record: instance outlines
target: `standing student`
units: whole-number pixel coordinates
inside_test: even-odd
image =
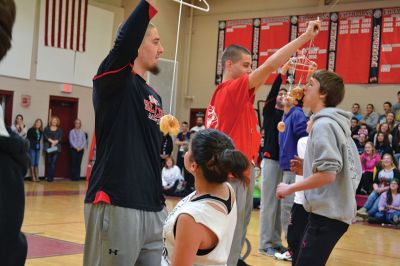
[[[282,170],[279,164],[279,133],[277,127],[278,123],[282,120],[283,112],[283,98],[288,91],[283,87],[281,87],[282,79],[281,74],[278,74],[267,97],[263,112],[264,143],[262,151],[263,157],[261,164],[262,186],[260,212],[260,239],[258,252],[263,255],[272,256],[278,252],[283,253],[287,249],[282,245],[281,234],[282,230],[281,215],[281,202],[275,196],[277,186],[282,180]]]
[[[162,228],[166,217],[165,200],[162,193],[160,151],[162,135],[159,126],[160,119],[164,115],[161,98],[145,81],[148,71],[158,74],[158,60],[164,50],[160,42],[160,36],[156,27],[148,21],[157,13],[153,6],[147,1],[142,0],[121,28],[112,49],[100,65],[97,74],[93,80],[93,102],[95,111],[96,159],[89,181],[85,202],[85,217],[86,233],[84,255],[84,265],[89,266],[108,265],[106,266],[160,265],[162,252]]]
[[[283,176],[282,179],[284,183],[291,184],[295,182],[296,174],[290,170],[290,161],[297,155],[297,144],[299,139],[308,135],[306,130],[307,126],[307,119],[301,107],[299,106],[295,106],[292,102],[288,100],[288,94],[283,98],[284,112],[283,121],[285,125],[285,130],[279,133],[279,165],[283,172]],[[287,239],[287,233],[291,210],[293,205],[294,195],[283,198],[281,205],[281,218],[282,228]]]
[[[188,151],[185,155],[185,167],[195,178],[196,190],[177,204],[168,217],[164,226],[164,240],[163,265],[226,265],[229,255],[235,229],[237,214],[236,200],[233,189],[226,180],[233,177],[243,182],[245,173],[249,164],[245,155],[235,149],[231,139],[222,132],[212,129],[198,131],[192,140]]]
[[[287,237],[288,245],[288,250],[282,253],[276,253],[274,257],[277,259],[282,260],[292,261],[292,265],[295,265],[301,244],[301,241],[308,222],[309,214],[303,207],[304,199],[304,191],[296,191],[294,197],[294,202],[290,214],[290,221],[288,225]],[[308,135],[299,139],[297,145],[298,158],[304,159],[305,152],[307,147]],[[307,127],[306,129],[307,133],[310,133],[313,124],[312,115],[307,122]],[[304,177],[301,175],[296,175],[295,182],[299,182],[304,180]]]
[[[277,51],[271,56],[259,67],[253,72],[251,66],[252,60],[250,52],[243,47],[236,45],[229,46],[224,52],[222,56],[223,75],[222,82],[216,89],[207,108],[206,115],[206,127],[217,129],[227,134],[233,141],[238,150],[244,153],[247,157],[250,163],[256,162],[258,156],[258,152],[260,141],[260,136],[257,130],[257,118],[253,106],[255,98],[255,93],[265,82],[269,75],[281,65],[285,63],[294,52],[316,36],[319,26],[319,21],[311,21],[308,26],[307,31],[293,41],[283,47]],[[238,208],[238,216],[232,248],[228,261],[228,265],[247,265],[241,260],[239,261],[240,253],[246,238],[247,226],[250,220],[252,208],[254,181],[253,167],[251,167],[249,177],[246,182],[249,185],[244,187],[241,182],[233,179],[231,184],[235,190]]]
[[[39,181],[38,174],[38,168],[40,156],[41,145],[41,141],[43,133],[43,123],[41,119],[36,119],[34,125],[28,130],[27,134],[27,138],[29,141],[30,145],[29,152],[31,160],[31,164],[30,171],[32,177],[32,181],[37,182]]]
[[[350,124],[351,114],[335,107],[343,100],[345,93],[343,79],[333,72],[325,71],[316,71],[305,88],[303,101],[305,108],[310,108],[314,115],[313,119],[314,123],[308,140],[303,169],[304,180],[293,184],[279,184],[276,194],[278,198],[283,198],[297,191],[304,191],[305,199],[303,205],[306,211],[310,212],[309,220],[295,266],[319,266],[325,265],[333,248],[348,228],[356,214],[355,192],[361,177],[361,166],[356,147],[351,137]],[[301,163],[296,158],[295,163]]]

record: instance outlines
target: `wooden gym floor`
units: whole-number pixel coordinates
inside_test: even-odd
[[[83,254],[83,246],[85,235],[83,212],[83,203],[86,185],[83,181],[77,182],[58,180],[52,183],[45,182],[35,183],[27,181],[25,185],[26,193],[26,205],[24,222],[22,230],[27,235],[29,246],[28,257],[26,265],[31,266],[54,266],[59,265],[78,266],[82,265]],[[327,264],[331,266],[336,265],[344,266],[351,265],[400,265],[400,230],[368,225],[361,223],[350,226],[349,230],[336,246]],[[254,210],[247,235],[251,242],[252,248],[251,254],[246,261],[251,265],[256,266],[267,265],[276,266],[291,265],[287,262],[280,262],[268,257],[257,254],[258,244],[259,212]],[[169,210],[177,203],[177,199],[168,199],[167,206]]]

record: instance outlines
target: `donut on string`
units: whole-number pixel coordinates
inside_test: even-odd
[[[171,133],[174,137],[175,135],[176,137],[180,130],[180,125],[178,119],[173,116],[169,114],[168,115],[164,115],[160,120],[160,130],[164,135],[168,135],[166,134]]]
[[[306,80],[308,80],[311,76],[318,68],[317,63],[313,61],[308,58],[308,52],[312,48],[313,44],[313,40],[311,40],[310,44],[308,49],[303,49],[300,51],[298,51],[298,55],[290,58],[287,62],[282,68],[284,72],[288,71],[294,75],[296,71],[300,73],[300,77],[298,85],[293,88],[292,89],[293,79],[290,83],[289,91],[286,96],[286,101],[292,105],[298,105],[298,102],[301,101],[304,95],[304,90],[300,85],[303,79],[303,75],[307,72]],[[285,131],[285,123],[282,121],[277,124],[277,129],[280,133]]]

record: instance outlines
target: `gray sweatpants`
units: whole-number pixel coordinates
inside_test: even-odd
[[[228,266],[236,266],[241,254],[242,248],[246,239],[247,227],[250,221],[251,215],[253,208],[253,195],[255,178],[254,175],[255,174],[253,165],[250,169],[250,183],[248,187],[242,182],[235,180],[231,181],[230,183],[233,188],[235,192],[236,201],[237,207],[237,223],[235,229],[234,235],[230,252],[227,263]]]
[[[285,197],[281,202],[281,218],[282,228],[285,234],[286,240],[287,238],[287,233],[289,221],[291,213],[291,211],[294,201],[294,192],[293,194]],[[283,174],[283,182],[287,184],[290,184],[295,183],[295,177],[296,177],[295,173],[294,173],[290,171],[284,171]]]
[[[163,225],[167,215],[167,211],[165,208],[159,212],[152,212],[114,206],[109,204],[100,203],[96,204],[85,204],[85,217],[86,235],[84,253],[84,266],[124,266],[141,265],[145,266],[152,265],[160,265],[161,261],[163,245],[162,239]]]
[[[277,186],[282,180],[282,171],[279,165],[279,162],[274,160],[263,158],[261,170],[262,172],[262,189],[261,194],[260,217],[260,238],[259,249],[266,249],[270,247],[277,247],[282,246],[281,235],[281,209],[280,202],[276,196],[276,190]]]

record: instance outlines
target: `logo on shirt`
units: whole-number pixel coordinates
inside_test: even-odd
[[[144,105],[145,109],[148,113],[148,118],[153,121],[159,124],[161,118],[164,114],[164,112],[161,107],[159,102],[153,95],[149,95],[148,97],[149,99],[147,100],[146,98],[144,101]]]
[[[117,256],[118,255],[118,251],[120,250],[115,250],[109,249],[109,255],[115,254],[113,255]]]
[[[216,129],[218,126],[218,117],[215,110],[215,107],[210,105],[207,109],[206,116],[207,114],[206,121],[207,128],[212,128]]]

